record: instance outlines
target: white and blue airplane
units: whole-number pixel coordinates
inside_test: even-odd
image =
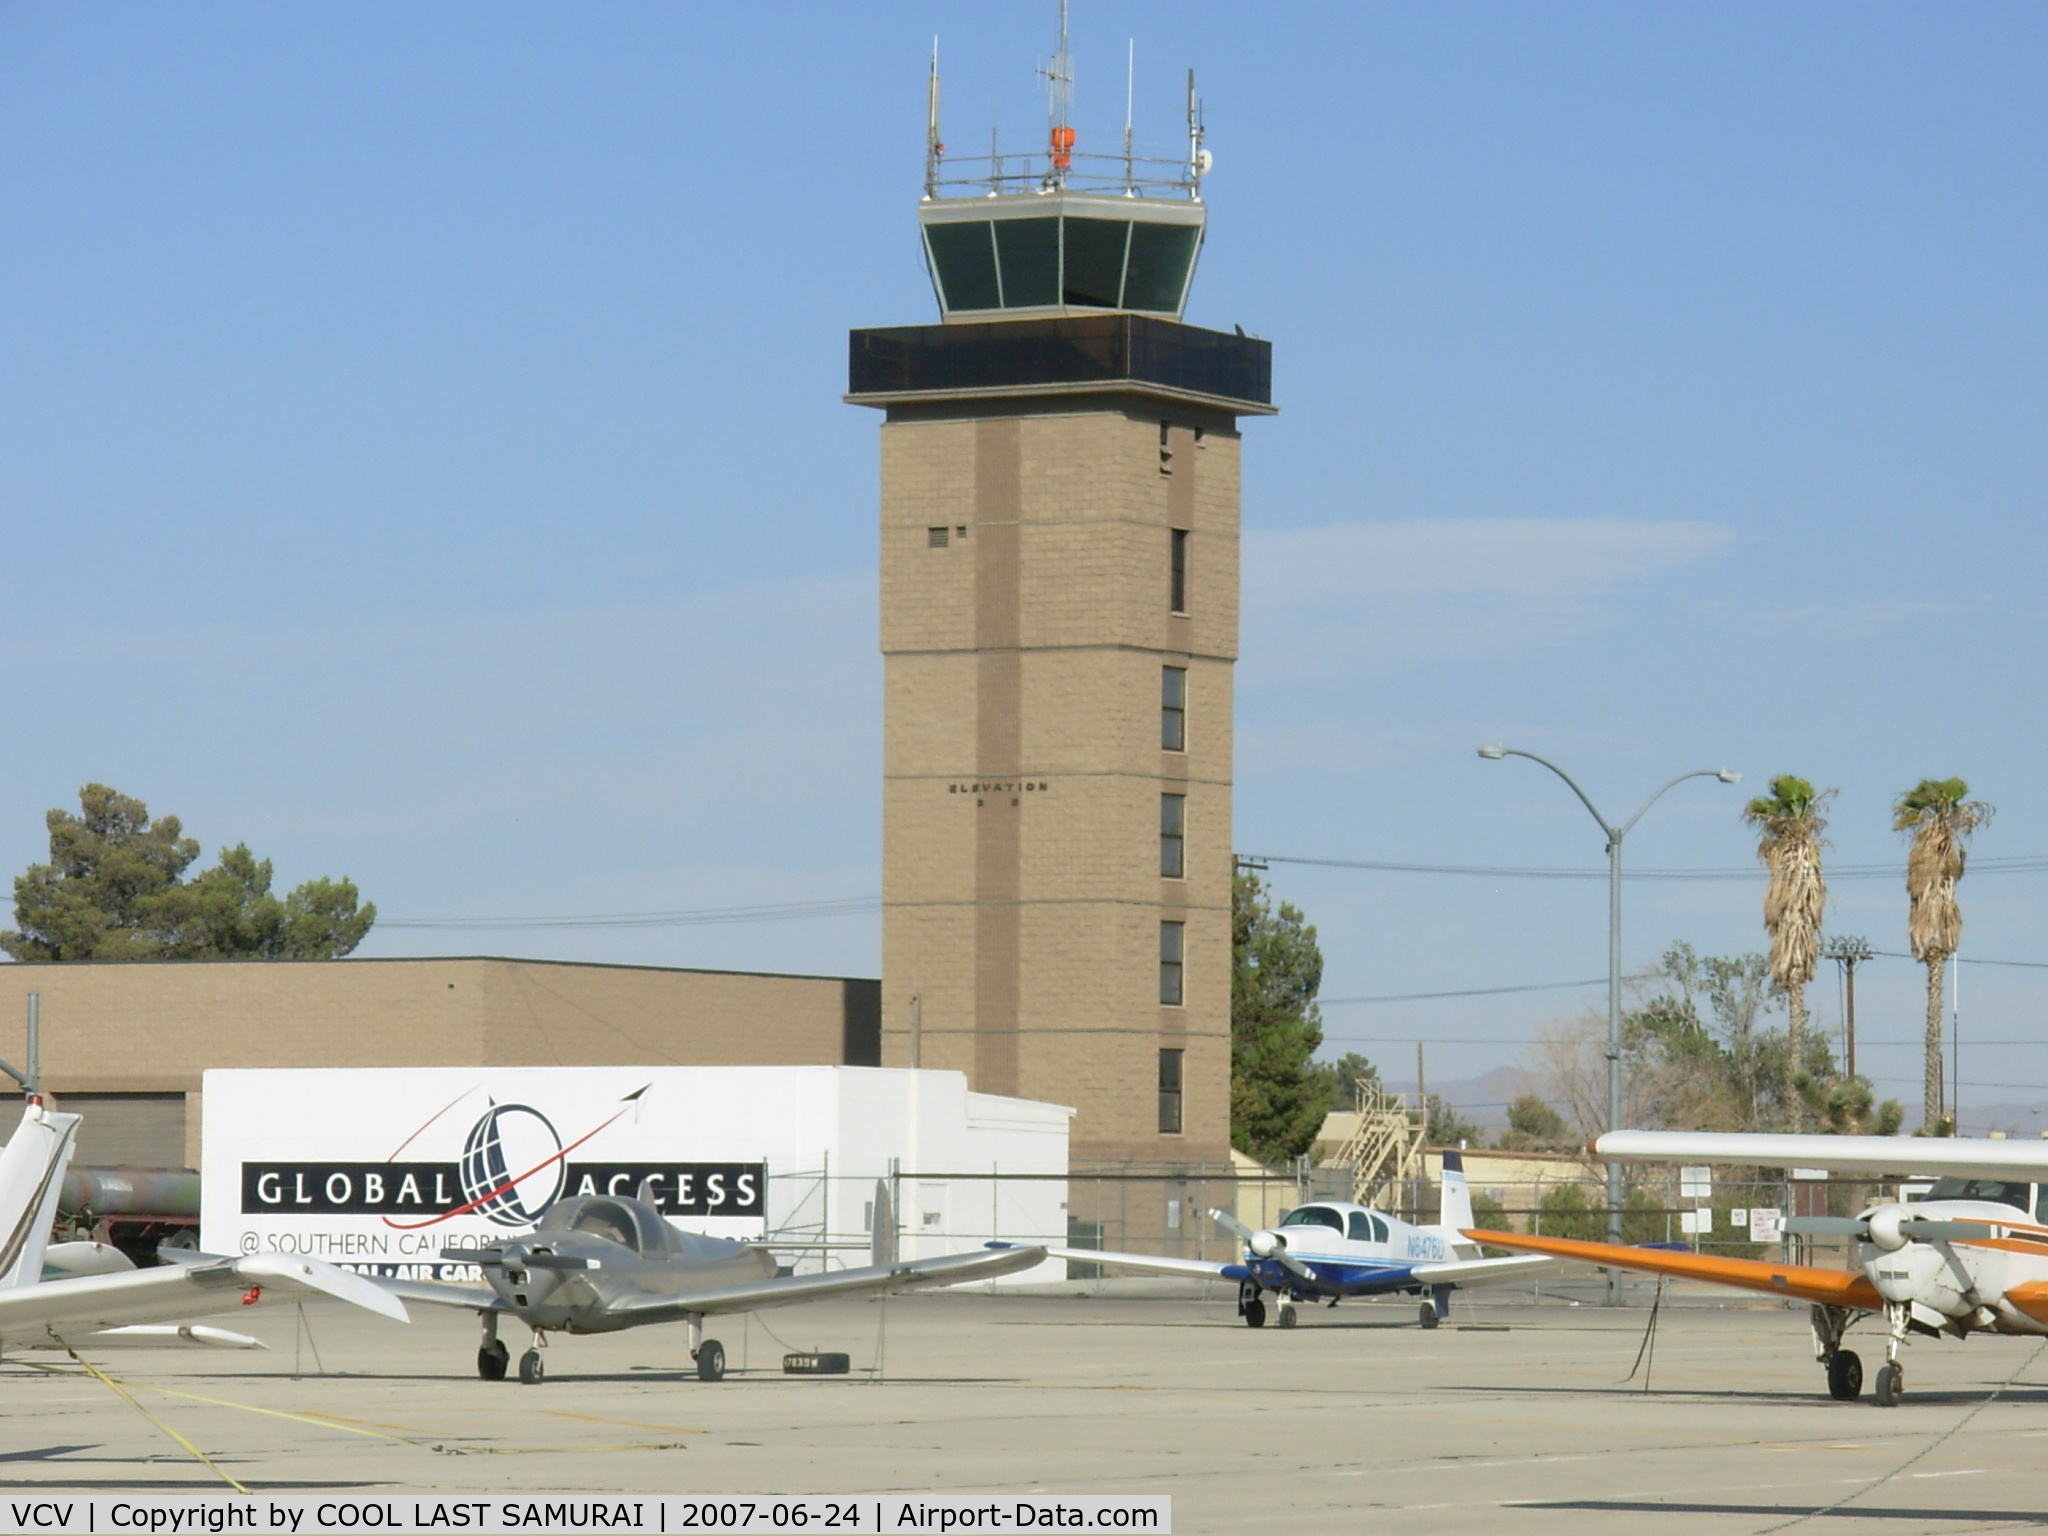
[[[1555,1267],[1529,1255],[1487,1259],[1464,1231],[1474,1225],[1470,1193],[1457,1150],[1444,1151],[1439,1223],[1420,1227],[1359,1204],[1331,1201],[1313,1201],[1289,1210],[1275,1229],[1251,1230],[1221,1209],[1208,1212],[1217,1225],[1244,1241],[1244,1258],[1228,1263],[1049,1246],[1048,1256],[1120,1269],[1238,1282],[1240,1314],[1249,1328],[1265,1326],[1265,1292],[1275,1293],[1280,1328],[1296,1326],[1298,1304],[1336,1304],[1340,1299],[1402,1293],[1426,1297],[1420,1307],[1420,1326],[1431,1329],[1448,1316],[1451,1290],[1520,1279]]]

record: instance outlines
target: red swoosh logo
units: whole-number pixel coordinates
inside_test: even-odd
[[[629,1112],[628,1108],[623,1108],[595,1128],[522,1174],[512,1177],[466,1204],[418,1223],[399,1223],[388,1217],[381,1218],[387,1226],[400,1231],[420,1230],[475,1210],[534,1175],[559,1162]]]

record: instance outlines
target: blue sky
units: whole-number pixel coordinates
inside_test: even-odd
[[[875,419],[841,403],[846,328],[932,318],[914,234],[926,54],[941,37],[949,140],[1036,143],[1051,6],[876,5],[857,7],[0,7],[0,508],[8,540],[0,571],[0,870],[41,854],[41,812],[98,778],[178,813],[210,849],[245,838],[295,880],[347,872],[393,918],[639,912],[872,896],[878,884],[879,675],[874,616]],[[1140,142],[1173,145],[1183,70],[1197,68],[1216,154],[1211,229],[1188,318],[1273,338],[1280,417],[1249,424],[1236,844],[1243,851],[1396,861],[1594,867],[1599,833],[1560,785],[1529,763],[1482,764],[1472,747],[1495,738],[1558,758],[1616,813],[1679,770],[1732,763],[1750,782],[1679,789],[1634,834],[1636,866],[1739,867],[1752,853],[1734,814],[1744,793],[1788,769],[1835,787],[1834,859],[1896,861],[1888,801],[1922,774],[1961,774],[2000,808],[1983,855],[2048,854],[2042,744],[2044,423],[2048,12],[2022,5],[1170,7],[1082,0],[1073,35],[1083,148],[1119,134],[1125,39],[1136,38]],[[1605,968],[1600,885],[1275,869],[1320,926],[1333,998],[1576,980]],[[365,954],[480,951],[871,975],[879,924],[858,915],[743,925],[468,934],[380,927]],[[1574,993],[1331,1008],[1332,1039],[1400,1063],[1431,1039],[1433,1078],[1505,1063]],[[1966,970],[1964,1038],[2033,1043],[1965,1048],[1965,1097],[2048,1104],[2048,971]],[[1640,884],[1628,893],[1629,964],[1682,937],[1714,953],[1760,946],[1760,883]],[[1966,880],[1967,955],[2047,961],[2048,873]],[[1892,1090],[1914,1097],[1919,987],[1909,964],[1876,962],[1862,994],[1863,1056]],[[1839,884],[1830,924],[1903,949],[1904,893],[1888,879]]]

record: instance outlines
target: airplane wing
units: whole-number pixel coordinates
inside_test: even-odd
[[[510,1304],[487,1286],[473,1286],[450,1282],[410,1280],[379,1276],[366,1276],[371,1283],[391,1295],[407,1301],[466,1308],[478,1311],[510,1311]]]
[[[1544,1253],[1502,1258],[1488,1258],[1431,1264],[1416,1264],[1410,1271],[1410,1279],[1424,1285],[1451,1285],[1460,1288],[1470,1288],[1520,1279],[1554,1269],[1557,1259]]]
[[[1167,1275],[1206,1279],[1243,1280],[1250,1273],[1242,1263],[1228,1264],[1196,1260],[1050,1246],[1045,1249],[1047,1257]]]
[[[1956,1176],[2048,1181],[2048,1141],[1992,1140],[1988,1139],[1637,1131],[1623,1130],[1601,1135],[1591,1148],[1597,1157],[1618,1161],[1754,1164],[1775,1167],[1809,1167],[1843,1173]]]
[[[679,1320],[689,1316],[760,1310],[836,1296],[879,1294],[990,1279],[1032,1267],[1049,1256],[1042,1246],[1019,1246],[807,1275],[763,1278],[673,1295],[639,1295],[614,1301],[608,1313],[626,1325]]]
[[[0,1291],[0,1338],[24,1343],[34,1337],[63,1338],[133,1324],[176,1320],[212,1313],[233,1313],[244,1307],[287,1299],[298,1301],[326,1294],[402,1322],[409,1320],[402,1303],[362,1277],[314,1259],[272,1254],[258,1254],[235,1258],[200,1258],[197,1262],[47,1282]]]
[[[1601,1265],[1702,1281],[1839,1306],[1882,1311],[1884,1300],[1861,1272],[1735,1259],[1680,1251],[1475,1230],[1464,1235],[1483,1244]]]

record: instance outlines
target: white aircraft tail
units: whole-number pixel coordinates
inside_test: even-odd
[[[47,1110],[39,1098],[30,1098],[17,1129],[0,1153],[0,1290],[35,1285],[42,1279],[44,1257],[56,1216],[63,1178],[72,1154],[80,1116]]]
[[[1461,1151],[1447,1148],[1442,1154],[1440,1210],[1439,1224],[1458,1233],[1476,1226],[1470,1191],[1462,1165]]]
[[[887,1180],[877,1180],[872,1208],[871,1265],[878,1267],[891,1267],[897,1262],[898,1252],[896,1224]]]

